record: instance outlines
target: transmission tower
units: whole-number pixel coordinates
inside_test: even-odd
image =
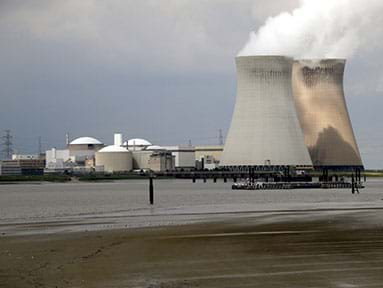
[[[224,145],[224,140],[222,130],[223,129],[219,129],[219,145],[222,145],[220,146]]]
[[[6,160],[7,159],[11,159],[13,152],[13,150],[12,145],[13,147],[11,131],[9,130],[5,130],[5,135],[1,137],[2,141],[2,145],[3,147],[2,152]]]
[[[69,136],[70,138],[69,133],[68,131],[65,136],[66,136],[66,144],[67,148],[70,142],[70,140]]]
[[[38,157],[40,157],[42,153],[42,138],[40,135],[38,138]]]

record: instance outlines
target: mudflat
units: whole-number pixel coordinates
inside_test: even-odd
[[[148,228],[25,236],[8,236],[0,238],[0,287],[187,287],[377,287],[382,287],[383,279],[383,210],[362,211],[356,210],[345,212],[287,213],[230,219],[218,222],[155,228]]]

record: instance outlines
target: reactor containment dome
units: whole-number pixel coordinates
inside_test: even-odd
[[[100,145],[104,144],[100,141],[92,137],[80,137],[70,142],[69,145]]]
[[[152,145],[153,144],[144,139],[138,138],[132,138],[134,139],[129,139],[129,140],[123,143],[123,147],[124,146],[128,147],[128,149],[133,151],[138,150],[142,150]]]

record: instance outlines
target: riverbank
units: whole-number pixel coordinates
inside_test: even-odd
[[[330,213],[326,212],[294,213],[287,215],[267,215],[255,217],[228,219],[213,223],[135,229],[11,237],[0,237],[0,287],[193,287],[379,287],[383,281],[383,231],[382,227],[383,211],[356,211]]]
[[[108,181],[129,180],[147,179],[150,175],[147,173],[128,173],[126,174],[97,174],[75,175],[48,174],[44,175],[14,175],[10,176],[0,175],[0,184],[10,184],[20,182],[68,182],[72,181],[91,182],[104,182]],[[180,174],[155,174],[156,179],[160,180],[184,178],[192,178],[193,174],[188,175],[188,172],[183,172]],[[367,170],[362,173],[367,178],[378,178],[383,177],[383,171],[377,170]],[[340,177],[351,177],[352,172],[330,172],[328,176],[336,175]],[[314,171],[309,174],[313,177],[317,177],[321,176],[321,172]],[[213,177],[219,177],[218,173],[217,175]]]
[[[46,174],[48,175],[26,175],[8,176],[0,175],[0,184],[10,184],[20,182],[78,182],[76,181],[85,182],[105,182],[109,181],[130,180],[134,180],[145,179],[149,177],[149,174],[145,173],[129,173],[125,174],[104,174],[72,175]],[[192,174],[188,175],[188,172],[183,172],[179,175],[173,175],[161,174],[155,175],[156,180],[162,180],[183,178],[184,179],[192,179]],[[368,178],[383,178],[383,171],[377,170],[367,170],[362,173]],[[329,176],[336,175],[340,177],[351,177],[352,173],[350,172],[329,172]],[[312,172],[310,175],[313,177],[318,177],[322,175],[321,172]]]

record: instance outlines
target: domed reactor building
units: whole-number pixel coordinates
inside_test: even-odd
[[[343,59],[320,59],[318,60],[298,60],[294,62],[292,80],[294,95],[298,118],[303,131],[305,143],[307,147],[312,161],[315,167],[320,168],[355,169],[363,169],[363,166],[360,154],[353,131],[344,96],[343,79],[346,61]]]
[[[236,102],[231,124],[224,148],[220,166],[312,166],[312,162],[305,144],[301,127],[297,116],[292,87],[292,74],[293,58],[281,56],[241,56],[236,58],[237,76],[237,93]]]

